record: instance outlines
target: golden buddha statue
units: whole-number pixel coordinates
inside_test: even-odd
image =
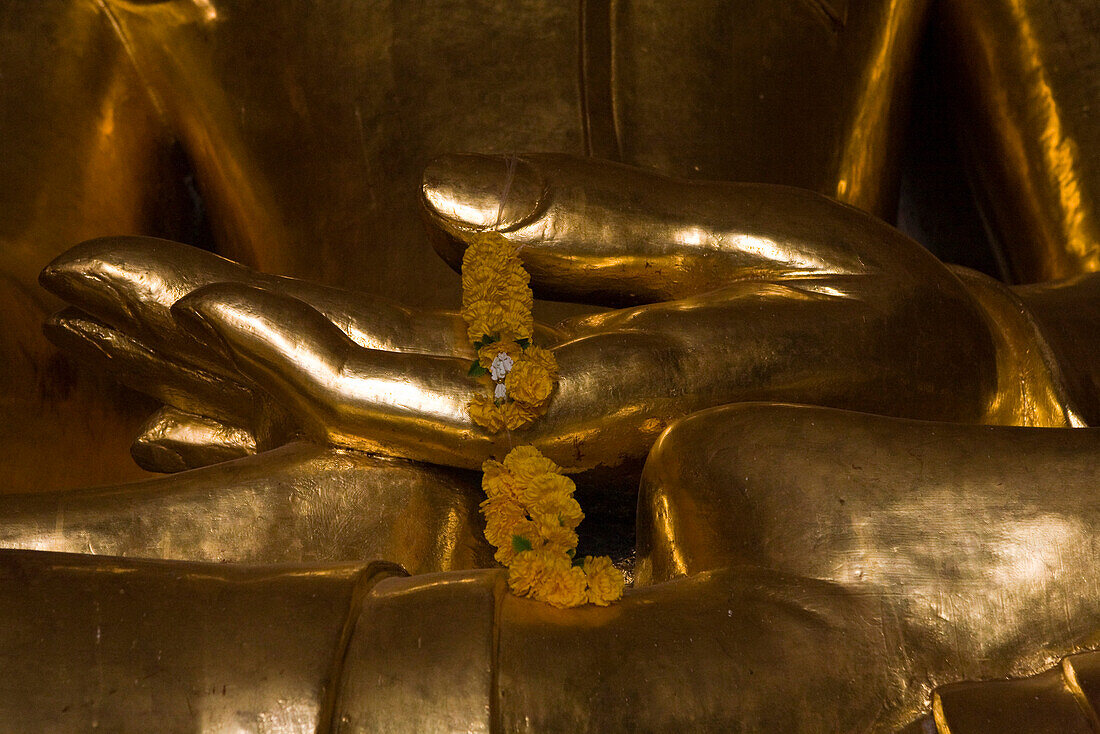
[[[670,427],[647,462],[639,522],[639,581],[618,604],[564,610],[510,595],[500,570],[455,571],[406,577],[388,564],[252,565],[167,562],[0,550],[5,593],[0,595],[0,650],[10,677],[0,708],[24,729],[82,730],[92,722],[116,730],[390,731],[617,729],[791,731],[938,731],[920,724],[933,688],[936,722],[945,732],[1055,731],[1086,731],[1095,696],[1096,654],[1067,658],[1061,672],[1011,684],[960,684],[964,680],[1034,674],[1095,644],[1099,610],[1094,597],[1079,590],[1093,585],[1099,507],[1091,499],[1097,468],[1097,432],[934,423],[801,406],[746,404],[704,411]]]
[[[586,2],[577,7],[417,9],[359,4],[318,13],[210,3],[113,2],[30,13],[57,38],[119,54],[98,70],[109,83],[80,86],[73,58],[56,58],[59,79],[104,104],[61,106],[102,120],[91,157],[60,156],[83,175],[57,175],[76,212],[122,190],[105,188],[127,159],[112,148],[115,125],[137,125],[147,133],[122,136],[143,167],[119,177],[133,231],[150,233],[137,214],[174,198],[150,167],[171,162],[154,144],[177,140],[194,166],[219,250],[278,278],[170,241],[114,237],[88,242],[54,260],[41,280],[75,307],[52,321],[51,337],[168,405],[145,426],[134,452],[148,468],[189,471],[135,485],[1,498],[0,537],[5,547],[188,560],[184,563],[3,551],[3,663],[13,674],[0,707],[24,728],[314,731],[580,729],[894,730],[920,725],[932,688],[964,679],[1029,675],[1089,646],[1097,627],[1090,572],[1094,430],[1052,431],[1097,420],[1097,276],[1014,288],[942,263],[871,214],[890,212],[897,122],[924,4],[815,2],[742,9],[748,74],[715,89],[715,71],[738,59],[721,42],[683,45],[730,14],[707,2],[685,10]],[[637,588],[612,607],[557,610],[507,594],[500,571],[489,571],[476,517],[476,466],[522,440],[587,476],[632,475],[660,436],[647,464],[639,515]],[[422,307],[458,304],[457,286],[437,294],[417,208],[427,212],[435,248],[454,265],[467,241],[488,228],[516,241],[538,295],[620,308],[579,314],[535,337],[556,352],[563,376],[548,413],[527,431],[491,438],[467,419],[469,349],[456,316]],[[977,720],[1002,689],[961,687],[937,693],[935,727]],[[1047,725],[1088,697],[1086,655],[1063,666],[1079,684],[1034,717]],[[1069,42],[1041,35],[1040,8],[1005,2],[1032,47]],[[1087,168],[1054,171],[1079,194],[1073,216],[1089,223]],[[510,62],[461,87],[489,38]],[[88,224],[77,217],[58,238],[35,235],[33,261]],[[701,182],[683,176],[798,184],[863,208],[777,185]],[[538,146],[561,153],[435,157],[449,150],[514,151]],[[1055,242],[1061,253],[1089,249],[1084,224]],[[398,567],[357,562],[373,556],[431,575],[402,578]],[[835,76],[798,74],[807,60],[830,64]],[[207,565],[224,561],[316,563],[283,567]],[[797,402],[863,412],[755,404],[749,401]],[[987,35],[995,22],[975,12],[966,18]],[[103,446],[95,418],[76,424]],[[277,61],[255,52],[281,38]],[[656,173],[579,154],[650,166]],[[121,109],[147,108],[127,122]]]
[[[858,5],[839,0],[621,4],[598,0],[576,4],[455,0],[424,6],[334,2],[279,10],[245,0],[49,0],[8,13],[4,95],[6,147],[0,177],[10,183],[0,198],[11,217],[3,296],[5,360],[13,366],[4,388],[22,431],[3,440],[10,492],[81,486],[137,478],[125,449],[151,409],[148,403],[124,409],[117,389],[73,370],[42,340],[38,325],[58,305],[35,286],[36,275],[60,252],[92,236],[141,234],[209,244],[218,253],[255,268],[397,300],[406,307],[451,308],[458,303],[457,281],[432,251],[417,206],[419,175],[434,157],[457,151],[500,153],[540,150],[601,157],[695,178],[783,183],[815,190],[889,218],[896,198],[899,139],[917,40],[927,14],[926,3],[879,0]],[[578,311],[546,306],[541,310],[551,319]]]

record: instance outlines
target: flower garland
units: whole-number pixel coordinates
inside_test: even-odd
[[[573,496],[575,485],[558,466],[529,444],[510,451],[502,462],[490,460],[483,463],[483,488],[488,498],[479,505],[486,521],[485,537],[497,550],[494,558],[509,569],[508,583],[514,593],[565,608],[589,603],[605,606],[621,597],[625,579],[607,557],[585,557],[581,563],[576,558],[577,528],[585,514]],[[545,413],[558,379],[558,365],[552,353],[531,343],[533,332],[533,294],[515,245],[496,232],[478,234],[465,251],[462,264],[463,314],[469,339],[478,353],[469,370],[471,376],[488,379],[490,393],[478,395],[466,406],[472,420],[490,433],[524,428]]]
[[[579,564],[576,558],[577,534],[575,530],[585,515],[573,495],[575,483],[563,475],[560,467],[529,445],[515,448],[500,462],[489,460],[483,464],[483,488],[488,498],[479,505],[486,521],[485,538],[497,548],[495,558],[509,569],[508,583],[514,593],[561,607],[573,607],[588,603],[605,606],[622,597],[624,578],[607,557],[586,557]]]
[[[501,429],[516,430],[528,426],[545,412],[558,378],[557,362],[550,351],[530,344],[533,333],[533,296],[529,285],[530,277],[522,265],[515,246],[497,232],[479,234],[464,252],[462,267],[463,304],[462,316],[467,326],[468,337],[478,353],[469,371],[470,376],[488,378],[490,393],[476,396],[466,407],[473,422],[492,433],[498,433]]]

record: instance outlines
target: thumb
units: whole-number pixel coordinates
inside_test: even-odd
[[[882,249],[915,247],[904,236],[869,215],[808,191],[775,185],[687,181],[600,159],[553,154],[534,154],[517,157],[451,154],[434,160],[423,173],[420,197],[440,255],[457,269],[467,243],[482,232],[496,231],[517,244],[537,297],[609,305],[628,305],[674,299],[711,290],[738,280],[765,280],[866,273],[883,260]]]

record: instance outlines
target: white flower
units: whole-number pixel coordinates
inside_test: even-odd
[[[499,382],[505,379],[506,375],[512,368],[514,364],[513,359],[504,352],[500,352],[493,360],[490,367],[490,375],[493,380]]]
[[[507,397],[506,387],[503,382],[500,382],[495,385],[494,392],[494,397],[497,399],[503,399]]]

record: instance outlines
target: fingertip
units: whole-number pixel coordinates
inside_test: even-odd
[[[144,236],[114,236],[85,241],[60,254],[39,273],[39,282],[43,288],[118,328],[129,331],[151,330],[153,334],[160,334],[171,325],[168,310],[173,303],[188,292],[204,284],[241,280],[249,277],[251,270],[206,251],[177,242]]]
[[[40,286],[52,294],[64,297],[61,291],[64,285],[65,275],[65,261],[59,261],[59,257],[55,259],[39,272],[37,280]]]
[[[155,441],[148,440],[145,436],[140,436],[131,444],[130,451],[131,458],[140,468],[150,472],[167,474],[181,472],[195,467],[189,466],[182,456],[176,451]]]
[[[168,307],[189,289],[212,268],[207,261],[215,256],[178,243],[146,237],[105,237],[83,242],[60,254],[40,272],[38,280],[43,288],[95,317],[127,333],[139,334],[151,344],[166,335],[170,325]]]
[[[201,343],[205,344],[226,359],[232,359],[232,353],[225,338],[224,333],[231,322],[232,305],[225,302],[226,289],[222,283],[198,289],[177,301],[171,308],[172,317],[184,332]]]
[[[78,355],[97,355],[104,352],[105,346],[111,343],[118,334],[108,326],[96,320],[75,307],[69,307],[51,315],[44,321],[42,329],[45,336],[53,345],[66,352]]]
[[[78,330],[77,324],[80,319],[78,310],[70,307],[52,314],[45,319],[43,323],[43,331],[47,337],[56,345],[55,337],[63,338],[74,331]]]
[[[298,362],[332,352],[331,339],[347,338],[337,327],[311,306],[293,297],[238,283],[220,283],[198,289],[175,303],[171,311],[182,329],[219,352],[247,373],[254,373],[253,365],[261,367],[263,371],[283,369],[292,365],[303,368]]]
[[[38,279],[39,285],[49,292],[68,301],[78,300],[83,290],[82,286],[88,281],[95,279],[102,267],[110,238],[100,238],[79,243],[56,256],[39,274]]]
[[[249,431],[202,416],[185,412],[166,406],[150,417],[131,446],[131,456],[139,466],[149,471],[164,473],[172,473],[245,457],[256,453],[255,439]]]
[[[307,309],[311,308],[295,299],[241,283],[230,282],[207,285],[194,291],[177,301],[171,308],[173,317],[182,329],[198,340],[208,345],[230,360],[259,351],[270,351],[274,338],[285,332],[289,320],[283,317],[288,310]]]
[[[514,156],[467,154],[447,154],[432,160],[425,168],[421,182],[421,201],[430,218],[435,224],[452,233],[509,229],[524,223],[537,213],[544,198],[546,187],[542,174],[528,160]]]

